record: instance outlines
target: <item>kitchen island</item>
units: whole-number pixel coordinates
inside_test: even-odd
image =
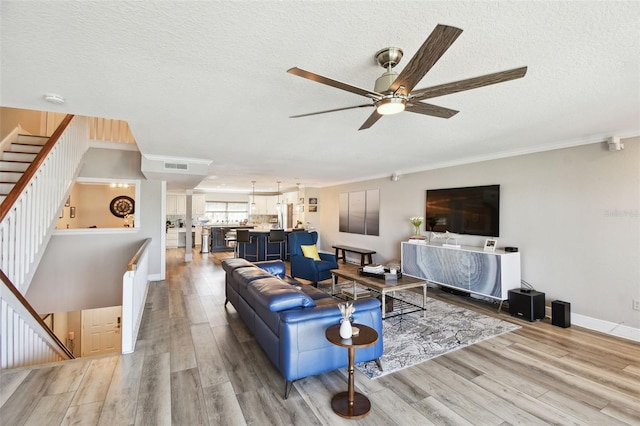
[[[228,246],[226,238],[227,234],[230,230],[241,229],[253,229],[255,226],[247,225],[209,225],[208,227],[210,231],[210,252],[218,252],[233,251],[235,246]]]
[[[250,257],[246,260],[254,261],[277,260],[275,259],[285,260],[289,258],[288,239],[288,235],[292,232],[296,232],[291,229],[285,229],[285,241],[282,243],[269,243],[268,238],[271,230],[262,228],[263,229],[254,229],[250,231],[252,242],[250,243],[239,245],[239,257],[244,258],[247,254]],[[257,260],[255,257],[257,253]]]

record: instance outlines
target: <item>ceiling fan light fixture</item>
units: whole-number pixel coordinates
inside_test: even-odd
[[[377,112],[381,115],[390,115],[399,113],[405,110],[405,106],[406,100],[401,98],[385,98],[380,101],[376,104]]]

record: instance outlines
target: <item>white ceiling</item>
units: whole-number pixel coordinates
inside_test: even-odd
[[[597,142],[613,135],[625,137],[640,135],[640,2],[528,1],[427,1],[339,2],[261,1],[84,1],[1,1],[0,105],[10,107],[56,111],[127,120],[144,155],[212,160],[208,177],[200,187],[226,191],[249,190],[254,179],[257,191],[274,190],[279,179],[284,187],[329,185],[561,147]],[[291,120],[292,115],[367,103],[368,99],[288,74],[286,70],[295,66],[369,90],[383,71],[374,60],[375,51],[392,45],[403,48],[405,56],[396,69],[401,70],[438,23],[459,27],[465,31],[415,88],[421,88],[527,65],[529,73],[522,79],[432,99],[428,102],[461,111],[449,120],[408,113],[384,117],[369,130],[357,131],[373,109],[357,109]],[[43,102],[43,94],[57,93],[67,100],[61,107]]]

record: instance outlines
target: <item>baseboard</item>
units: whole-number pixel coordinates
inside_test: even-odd
[[[152,274],[148,275],[148,281],[161,281],[165,279],[161,274]]]
[[[640,342],[640,329],[631,327],[628,326],[594,318],[579,314],[571,313],[571,324],[603,333],[635,341]],[[551,307],[547,306],[545,310],[546,316],[547,318],[551,318]]]

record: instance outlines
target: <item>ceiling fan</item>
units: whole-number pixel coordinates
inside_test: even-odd
[[[403,51],[399,48],[391,47],[380,50],[375,55],[377,62],[387,71],[377,79],[373,91],[361,88],[316,74],[296,67],[290,69],[286,72],[311,80],[370,98],[372,103],[292,116],[289,118],[295,118],[365,107],[376,107],[374,111],[358,130],[368,129],[383,116],[405,111],[449,119],[459,111],[422,102],[423,100],[503,82],[523,77],[527,70],[526,66],[426,88],[414,90],[414,86],[421,80],[459,36],[463,30],[454,27],[438,24],[402,71],[398,74],[393,69],[403,57]]]

